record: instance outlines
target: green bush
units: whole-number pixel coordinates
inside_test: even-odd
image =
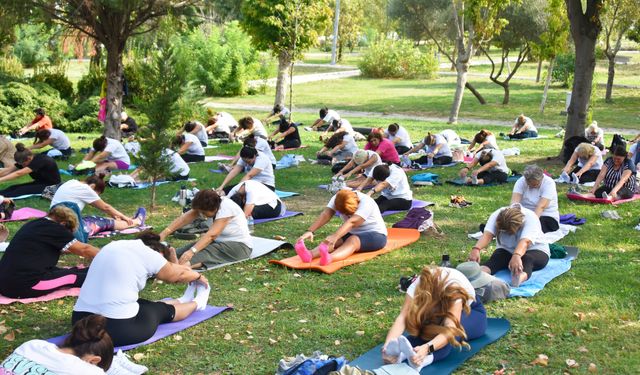
[[[30,85],[18,82],[10,82],[5,84],[0,85],[0,133],[8,134],[16,131],[34,118],[33,110],[38,107],[44,108],[53,121],[55,127],[60,128],[64,130],[69,123],[65,116],[68,106],[66,101],[60,98],[58,91],[44,83],[34,83]]]
[[[13,80],[20,80],[24,78],[24,69],[20,60],[13,56],[6,57],[0,57],[0,75],[8,79]]]
[[[99,132],[103,128],[103,124],[97,120],[97,112],[95,115],[91,115],[83,116],[73,121],[68,122],[64,130],[67,132],[84,133],[95,132]]]
[[[374,78],[402,78],[407,79],[420,77],[423,78],[430,78],[434,77],[437,70],[437,63],[431,50],[423,52],[413,46],[412,42],[408,40],[403,40],[397,41],[385,39],[380,39],[370,45],[369,49],[365,53],[359,67],[365,77]]]
[[[73,101],[75,96],[72,82],[68,79],[64,73],[58,72],[45,72],[36,73],[32,78],[32,81],[37,82],[41,82],[45,83],[55,89],[59,92],[61,98],[65,99],[70,102]]]
[[[86,116],[90,117],[92,116],[97,119],[97,117],[99,110],[99,106],[100,96],[92,96],[74,106],[69,109],[67,117],[70,121],[74,121]]]
[[[569,87],[572,85],[575,68],[575,55],[571,53],[567,53],[565,54],[561,54],[556,57],[556,63],[552,72],[552,81],[557,82],[561,82],[564,87]]]
[[[79,101],[83,101],[92,96],[96,96],[100,95],[101,88],[106,76],[104,71],[97,69],[91,68],[88,73],[81,78],[77,84],[77,95]]]
[[[142,64],[139,59],[125,64],[124,69],[124,73],[128,88],[128,95],[123,97],[123,103],[126,105],[132,105],[136,101],[142,101],[149,100],[149,94],[145,84],[146,80],[143,73]]]

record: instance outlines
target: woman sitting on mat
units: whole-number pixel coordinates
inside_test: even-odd
[[[598,127],[597,121],[593,121],[585,130],[585,134],[584,135],[592,145],[596,146],[600,150],[604,150],[604,130]]]
[[[178,148],[177,152],[182,158],[186,163],[193,162],[201,162],[205,160],[205,152],[203,147],[198,138],[194,135],[190,133],[176,135],[173,141],[173,147]]]
[[[101,232],[119,230],[141,226],[145,225],[146,211],[143,207],[139,207],[134,217],[132,218],[125,215],[101,199],[99,195],[103,193],[105,189],[104,175],[94,175],[88,177],[83,182],[76,180],[70,180],[61,185],[56,191],[52,199],[50,207],[52,208],[59,205],[65,206],[73,210],[76,214],[79,220],[80,225],[74,234],[79,241],[83,242],[87,242],[88,238]],[[87,204],[92,206],[111,216],[110,218],[95,216],[82,216],[82,211]]]
[[[238,184],[230,190],[228,197],[242,208],[246,217],[256,219],[263,219],[279,217],[284,213],[284,203],[278,197],[276,193],[268,188],[262,183],[252,180],[248,180]]]
[[[24,343],[14,350],[5,360],[0,363],[0,374],[47,374],[70,375],[80,374],[87,375],[103,375],[112,365],[114,346],[110,336],[106,331],[107,318],[97,315],[90,315],[74,324],[70,334],[60,347],[44,340],[31,340]]]
[[[56,185],[61,182],[59,170],[55,160],[48,156],[43,154],[34,154],[21,143],[17,143],[15,155],[14,153],[15,164],[11,166],[7,166],[0,171],[0,182],[13,180],[28,174],[33,180],[32,182],[24,183],[10,186],[0,191],[0,195],[8,198],[12,198],[32,194],[41,194],[47,186]]]
[[[480,185],[496,183],[506,183],[510,170],[507,165],[504,156],[501,151],[488,148],[476,154],[472,162],[462,169],[460,173],[460,177],[465,179],[467,185]],[[475,170],[472,169],[478,164],[481,166]],[[471,172],[471,176],[467,175]]]
[[[381,158],[383,162],[391,164],[399,164],[400,160],[399,155],[394,145],[390,140],[383,137],[383,133],[379,131],[372,131],[367,138],[367,144],[365,145],[364,150],[371,150],[376,152]]]
[[[130,157],[121,143],[117,140],[104,136],[104,135],[94,140],[93,144],[93,148],[83,159],[94,162],[96,165],[95,171],[97,174],[104,173],[108,170],[128,170],[131,164]]]
[[[381,158],[377,153],[373,151],[357,150],[350,161],[336,174],[336,177],[343,177],[349,181],[346,181],[346,186],[360,191],[365,188],[367,182],[371,183],[373,180],[372,174],[375,167],[382,164]],[[354,179],[348,180],[353,174],[357,175]],[[357,173],[362,172],[362,175]]]
[[[190,169],[188,165],[181,156],[175,151],[168,148],[162,151],[162,156],[167,157],[170,161],[170,165],[169,176],[166,176],[166,179],[170,181],[181,181],[188,180],[189,178]],[[130,176],[137,182],[141,181],[140,176],[143,172],[143,168],[137,168]]]
[[[389,139],[394,145],[399,155],[406,154],[413,146],[411,139],[409,134],[405,128],[396,123],[390,124],[385,132],[385,137]]]
[[[33,298],[43,296],[57,290],[66,288],[79,287],[83,284],[87,272],[87,268],[57,268],[60,256],[64,253],[70,253],[92,259],[100,251],[93,246],[77,241],[72,233],[78,228],[79,223],[75,214],[71,209],[59,206],[51,209],[46,217],[30,221],[23,225],[13,237],[0,261],[0,294],[10,298]]]
[[[54,149],[59,151],[63,156],[70,156],[72,152],[70,140],[65,133],[58,129],[43,129],[36,132],[35,140],[33,145],[28,148],[32,150],[36,149],[40,149],[49,145]]]
[[[407,176],[402,168],[394,164],[390,165],[381,164],[377,166],[373,169],[372,178],[377,184],[369,191],[368,196],[378,193],[382,194],[375,199],[381,213],[392,210],[409,210],[412,206],[412,201],[413,197]],[[364,184],[369,184],[368,179]]]
[[[335,133],[326,141],[324,146],[321,150],[317,152],[317,160],[340,161],[345,161],[351,159],[354,153],[359,149],[352,134],[342,131]]]
[[[237,176],[244,170],[245,174],[240,181],[254,180],[263,184],[273,191],[275,191],[275,179],[273,166],[268,156],[252,147],[248,146],[244,146],[240,151],[240,159],[236,165],[231,169],[217,190],[228,193],[234,186],[227,187],[227,184],[233,180]]]
[[[558,195],[557,194],[555,181],[544,174],[542,169],[536,165],[529,165],[524,168],[523,177],[518,179],[514,186],[511,200],[511,204],[519,203],[524,207],[534,212],[539,218],[543,233],[553,232],[559,229]]]
[[[238,126],[238,122],[234,119],[232,115],[226,112],[217,112],[210,117],[207,122],[206,130],[210,138],[229,138],[232,133]]]
[[[419,373],[422,368],[447,357],[454,348],[469,347],[468,341],[475,339],[484,335],[487,328],[487,317],[485,308],[471,283],[461,272],[453,268],[427,266],[421,271],[420,276],[409,287],[402,307],[387,335],[382,351],[382,358],[385,363],[400,363],[406,359],[409,365]],[[402,334],[407,330],[408,336]]]
[[[563,169],[562,173],[565,179],[569,179],[570,175],[570,181],[575,184],[579,183],[582,184],[595,181],[600,172],[603,164],[603,160],[601,152],[597,147],[588,143],[581,143],[576,148],[566,165]],[[577,165],[574,169],[574,167],[577,161]]]
[[[310,263],[312,259],[320,257],[320,265],[327,265],[334,261],[340,261],[357,252],[368,252],[380,250],[387,245],[387,229],[375,201],[370,197],[362,193],[348,190],[341,190],[333,196],[326,207],[315,222],[311,225],[307,231],[298,238],[295,250],[303,262]],[[315,232],[326,224],[334,217],[337,212],[343,222],[336,232],[326,237],[320,245],[311,251],[307,250],[302,241],[309,239],[313,241]]]
[[[206,128],[203,124],[197,121],[190,121],[185,123],[183,129],[184,133],[188,133],[194,135],[199,141],[202,147],[207,147],[208,143],[208,137],[207,133]]]
[[[267,117],[263,120],[263,124],[267,124],[274,123],[272,124],[280,123],[283,121],[288,121],[288,118],[291,113],[289,109],[285,106],[277,103]]]
[[[92,262],[72,314],[73,324],[91,314],[100,314],[107,318],[106,329],[112,339],[115,346],[121,346],[141,343],[153,336],[160,324],[184,320],[196,310],[202,310],[206,307],[210,290],[207,279],[201,274],[185,266],[177,264],[175,250],[162,243],[158,235],[151,232],[143,232],[134,240],[122,240],[114,241],[104,246]],[[156,302],[140,298],[138,293],[143,290],[147,281],[151,277],[170,283],[180,283],[189,284],[183,296],[178,299],[164,300]]]
[[[636,173],[637,175],[636,167],[633,162],[629,159],[626,151],[623,146],[617,146],[613,151],[613,156],[606,159],[590,193],[597,198],[603,198],[609,200],[628,199],[633,197],[636,192],[637,186]]]
[[[527,117],[523,114],[520,114],[515,120],[513,126],[511,130],[507,135],[510,139],[516,139],[533,138],[538,137],[538,133],[536,127],[535,127],[531,118]]]
[[[319,131],[328,129],[335,121],[340,121],[341,117],[337,111],[324,107],[319,110],[319,118],[312,124],[310,128],[305,128],[305,130],[315,130]]]
[[[195,269],[208,268],[218,265],[248,259],[251,255],[253,246],[245,214],[239,206],[230,199],[225,197],[221,198],[217,192],[211,189],[207,189],[198,192],[192,202],[192,208],[172,222],[160,234],[161,239],[165,240],[170,234],[199,218],[211,218],[211,224],[208,231],[200,236],[199,240],[177,249],[177,254],[180,263]]]
[[[475,154],[486,148],[491,148],[496,150],[500,150],[499,149],[495,135],[491,132],[483,129],[475,135],[469,146],[467,150],[475,156]]]
[[[496,237],[496,249],[488,261],[482,264],[483,272],[494,274],[503,269],[507,268],[511,271],[513,287],[517,287],[531,277],[531,273],[546,267],[551,253],[547,244],[538,242],[543,235],[539,218],[534,212],[518,205],[497,209],[488,219],[482,236],[473,247],[469,256],[470,261],[480,262],[480,252],[485,248],[490,245],[492,240]]]
[[[276,150],[290,149],[299,148],[301,145],[301,141],[297,125],[286,120],[281,120],[278,126],[278,129],[274,130],[269,137],[269,141],[271,141],[274,145],[273,149]]]
[[[261,121],[256,118],[252,117],[243,117],[238,122],[238,126],[232,134],[232,138],[234,139],[242,140],[248,136],[251,135],[262,138],[266,140],[268,137],[267,131]]]
[[[419,164],[426,164],[441,165],[450,164],[452,161],[452,153],[446,140],[442,135],[438,134],[434,135],[435,134],[428,133],[422,141],[405,153],[407,156],[422,149],[425,149],[426,154],[413,161]]]

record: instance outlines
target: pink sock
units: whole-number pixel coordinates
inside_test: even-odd
[[[306,263],[310,263],[312,260],[312,256],[311,252],[307,249],[303,241],[300,241],[295,244],[294,248],[297,254],[301,259],[302,261]]]
[[[331,263],[332,262],[332,258],[328,251],[328,247],[325,243],[321,243],[318,248],[318,249],[320,253],[320,264],[321,266],[325,266]]]

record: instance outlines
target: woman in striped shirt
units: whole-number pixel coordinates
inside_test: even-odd
[[[628,157],[625,147],[621,146],[617,146],[613,151],[613,156],[608,158],[604,163],[600,172],[591,191],[596,197],[601,198],[614,200],[619,199],[627,199],[633,197],[636,190],[636,167]]]

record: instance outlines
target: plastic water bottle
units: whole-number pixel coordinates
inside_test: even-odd
[[[252,216],[249,216],[247,219],[248,227],[250,234],[253,234],[254,232],[254,220]]]
[[[186,205],[187,193],[186,186],[184,185],[182,185],[179,193],[179,197],[178,202],[180,206],[184,208]]]
[[[443,267],[452,268],[452,264],[451,264],[449,255],[447,254],[443,254],[442,257],[441,264],[440,262],[440,267]]]

